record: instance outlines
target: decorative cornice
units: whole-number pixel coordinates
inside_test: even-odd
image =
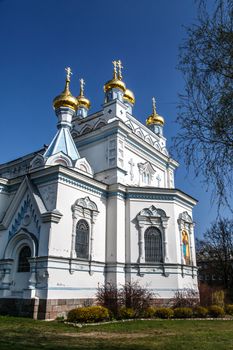
[[[42,221],[44,223],[48,222],[59,223],[60,220],[63,215],[64,214],[61,214],[58,210],[54,210],[50,212],[47,212],[41,215]]]

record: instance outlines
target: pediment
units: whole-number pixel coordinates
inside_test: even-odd
[[[153,205],[148,208],[144,208],[144,209],[140,211],[139,216],[154,217],[167,217],[167,216],[164,210],[163,210],[159,208],[157,208]]]
[[[0,225],[0,230],[4,230],[9,228],[9,235],[11,236],[15,234],[21,226],[28,227],[32,224],[34,225],[38,235],[40,231],[40,217],[48,211],[37,189],[30,181],[26,176],[23,181],[10,204],[6,212]]]
[[[68,167],[73,167],[73,163],[71,158],[63,152],[61,151],[49,157],[46,161],[45,165],[62,165]]]
[[[188,213],[187,211],[184,212],[179,215],[179,220],[181,220],[188,223],[193,223],[193,221],[191,217]]]
[[[44,158],[41,154],[37,154],[32,160],[30,163],[30,168],[32,169],[42,167],[44,166]]]
[[[81,158],[77,160],[75,164],[75,168],[76,168],[82,172],[89,175],[93,176],[93,170],[90,165],[86,159],[87,158]]]
[[[89,210],[98,212],[98,208],[95,202],[93,201],[87,196],[87,197],[77,199],[73,206],[72,207],[73,212],[77,207],[80,207],[84,209],[89,209]]]

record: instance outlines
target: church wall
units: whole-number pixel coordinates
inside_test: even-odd
[[[136,151],[128,147],[126,142],[125,147],[124,167],[127,172],[125,179],[125,183],[131,185],[142,186],[146,186],[150,185],[154,187],[167,187],[166,174],[165,165],[161,165],[161,164],[153,160],[149,157],[144,157],[139,155]],[[150,179],[149,183],[144,181],[143,182],[143,177],[139,170],[139,164],[145,164],[146,162],[150,162],[156,171],[148,172]],[[159,175],[160,180],[156,179]],[[132,165],[133,162],[133,167]]]
[[[103,170],[108,168],[107,155],[107,151],[108,139],[110,138],[104,138],[104,139],[97,142],[94,142],[82,147],[83,146],[78,146],[79,152],[81,157],[85,157],[91,165],[94,172],[97,173]]]
[[[57,208],[63,215],[58,225],[53,223],[53,228],[52,233],[50,239],[50,255],[57,256],[70,257],[71,253],[71,244],[73,224],[72,213],[72,206],[77,199],[86,197],[87,196],[97,205],[99,213],[96,218],[95,224],[93,226],[93,255],[94,253],[93,260],[104,261],[105,257],[105,243],[106,221],[106,200],[98,194],[96,195],[92,193],[87,190],[76,188],[72,186],[67,185],[60,183],[58,187],[57,202]]]
[[[88,263],[76,260],[73,261],[71,266],[69,261],[65,260],[62,261],[58,259],[50,259],[48,270],[49,274],[48,295],[48,299],[82,299],[95,298],[96,293],[98,285],[103,285],[105,280],[104,275],[104,264],[96,263],[93,261],[91,265],[91,271]]]
[[[174,215],[174,202],[168,202],[155,200],[151,201],[145,200],[129,200],[130,212],[130,228],[131,250],[131,262],[136,263],[139,255],[138,240],[139,231],[137,227],[137,222],[136,218],[140,211],[145,208],[149,208],[153,204],[156,208],[164,210],[169,218],[168,222],[168,226],[166,230],[167,235],[167,239],[168,261],[174,263],[178,263],[178,250],[176,238],[177,231],[176,230],[176,225]]]

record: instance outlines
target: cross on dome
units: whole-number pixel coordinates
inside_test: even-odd
[[[78,81],[80,81],[80,95],[83,96],[84,96],[84,90],[85,82],[83,78],[82,78]]]
[[[153,114],[156,114],[156,102],[155,97],[152,97],[152,104]]]
[[[115,80],[117,77],[117,61],[115,60],[113,61],[112,61],[114,69],[113,72],[113,76]]]
[[[73,74],[70,67],[66,67],[65,70],[67,72],[67,76],[66,77],[67,81],[70,81],[71,74],[72,76]]]
[[[117,61],[118,71],[118,77],[121,81],[122,77],[122,72],[123,66],[121,60],[119,60]]]

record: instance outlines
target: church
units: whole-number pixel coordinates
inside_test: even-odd
[[[66,79],[64,91],[52,101],[57,120],[57,132],[49,146],[6,163],[0,165],[0,313],[27,316],[37,319],[53,319],[80,305],[91,305],[94,301],[98,287],[110,283],[118,286],[135,281],[154,292],[157,300],[162,304],[166,304],[177,292],[188,288],[198,292],[195,252],[194,225],[192,217],[192,209],[198,201],[175,187],[174,173],[179,164],[170,157],[166,145],[166,139],[163,134],[164,118],[157,113],[155,99],[152,99],[152,110],[144,125],[133,116],[133,110],[135,99],[133,92],[127,88],[122,76],[122,62],[113,60],[113,77],[104,84],[104,99],[101,111],[89,114],[90,102],[84,92],[84,80],[80,78],[80,92],[77,97],[73,96],[70,89],[71,69],[66,67]]]

